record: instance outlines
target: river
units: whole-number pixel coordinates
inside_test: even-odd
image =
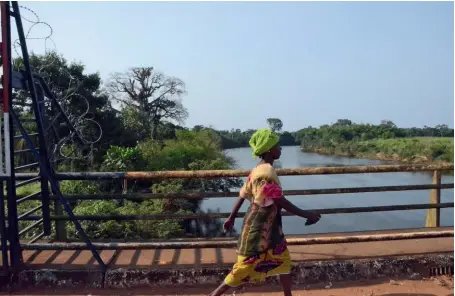
[[[297,234],[359,231],[386,229],[398,229],[424,227],[426,210],[414,210],[410,211],[401,211],[365,213],[324,215],[319,223],[308,227],[304,225],[306,220],[298,217],[283,217],[283,226],[285,234]],[[317,175],[313,176],[285,176],[280,178],[284,190],[335,188],[340,187],[352,187],[432,184],[432,173],[381,173],[376,174]],[[367,193],[302,196],[289,196],[288,199],[298,206],[305,209],[392,205],[399,204],[428,203],[429,197],[429,190]],[[283,148],[281,158],[278,165],[283,168],[336,166],[347,166],[395,164],[392,162],[332,156],[301,152],[299,146],[292,146]],[[226,149],[227,154],[235,159],[239,169],[250,169],[257,164],[257,159],[253,159],[250,148]],[[220,210],[222,212],[230,212],[236,198],[214,198],[205,200],[202,205],[202,209]],[[454,209],[441,209],[441,226],[454,226]],[[453,202],[453,189],[441,190],[441,202]],[[453,183],[454,176],[443,175],[442,183]],[[241,227],[242,219],[236,219],[235,228],[238,232]],[[246,201],[240,211],[245,212],[248,206]]]

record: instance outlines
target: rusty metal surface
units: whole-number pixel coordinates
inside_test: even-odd
[[[65,198],[69,200],[102,200],[121,199],[141,201],[141,200],[162,199],[180,199],[178,198],[188,199],[222,198],[239,196],[239,192],[177,192],[173,193],[151,193],[111,194],[78,195],[65,195]],[[284,190],[283,193],[286,196],[324,195],[335,194],[360,193],[376,192],[399,191],[425,190],[438,189],[454,189],[454,183],[446,183],[448,184],[435,185],[431,184],[421,185],[409,185],[387,186],[361,187],[330,188],[324,189],[289,190]],[[57,200],[58,196],[51,195],[50,200]],[[40,200],[39,195],[33,198],[33,200]],[[19,199],[22,196],[18,196]]]
[[[73,172],[57,173],[55,177],[59,180],[76,180],[125,179],[123,178],[136,180],[153,179],[190,178],[211,178],[234,177],[245,177],[249,174],[250,170],[200,170],[196,171],[165,171],[143,172]],[[442,171],[454,171],[454,164],[430,164],[424,165],[420,164],[408,165],[390,165],[368,166],[323,167],[309,168],[288,168],[276,169],[279,176],[312,175],[335,174],[353,174],[372,173],[405,172]],[[37,176],[37,174],[31,173],[17,173],[15,179],[22,180],[30,179]]]
[[[113,220],[114,221],[143,220],[156,220],[154,221],[171,220],[210,219],[217,219],[230,217],[231,213],[190,214],[176,214],[171,213],[167,214],[135,215],[79,215],[74,217],[78,220],[105,221]],[[424,209],[447,208],[454,207],[454,203],[442,203],[438,204],[412,204],[402,205],[380,206],[357,207],[341,208],[317,209],[308,209],[308,211],[325,215],[330,214],[340,214],[359,213],[409,210]],[[51,216],[49,220],[58,221],[67,221],[71,219],[67,216]],[[38,220],[42,218],[39,216],[29,216],[22,219],[23,220]],[[293,216],[293,214],[284,211],[281,216]],[[238,213],[236,217],[244,217],[245,213]]]
[[[454,230],[441,230],[439,231],[427,231],[404,233],[370,234],[327,237],[316,237],[290,238],[287,240],[289,245],[304,245],[327,244],[353,243],[358,242],[367,242],[416,239],[431,238],[454,237]],[[93,243],[96,248],[102,250],[131,250],[154,249],[182,249],[205,248],[231,248],[236,246],[237,240],[216,240],[214,241],[208,240],[206,241],[194,241],[162,242],[132,243]],[[30,245],[22,245],[23,250],[86,250],[86,245],[82,243],[55,243],[37,243]]]
[[[440,209],[432,209],[427,211],[426,220],[426,222],[425,226],[428,227],[439,227],[440,225]],[[431,193],[430,194],[429,203],[434,204],[439,204],[441,201],[441,190],[439,189],[434,189],[429,192]],[[442,184],[441,183],[441,172],[439,171],[434,171],[433,174],[433,184],[438,185]]]
[[[276,169],[277,175],[282,176],[309,175],[338,174],[348,174],[371,173],[400,172],[426,171],[445,170],[454,170],[454,164],[439,164],[437,165],[390,165],[368,166],[356,166],[334,167],[297,168],[288,168]],[[148,172],[126,172],[124,176],[128,179],[158,179],[181,178],[208,178],[231,177],[245,177],[249,174],[250,170],[207,170],[205,171],[170,171]]]

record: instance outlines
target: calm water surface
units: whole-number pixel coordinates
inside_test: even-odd
[[[318,224],[308,227],[304,226],[305,219],[294,217],[283,217],[283,225],[285,233],[294,234],[357,231],[424,227],[426,210],[413,210],[411,211],[403,211],[368,213],[324,215]],[[382,173],[377,174],[324,175],[312,176],[284,176],[280,178],[284,190],[335,188],[340,187],[355,187],[378,186],[432,184],[432,173]],[[428,203],[429,197],[429,190],[389,192],[330,195],[296,196],[288,196],[289,200],[304,209],[374,206],[401,204]],[[346,166],[395,164],[391,162],[322,155],[301,152],[298,146],[283,147],[282,156],[277,166],[284,168],[329,166]],[[251,150],[247,148],[225,150],[227,154],[235,159],[239,169],[250,169],[257,164],[257,160],[252,158]],[[203,210],[211,209],[226,212],[231,211],[235,198],[215,198],[205,200],[202,205]],[[454,215],[453,208],[441,209],[441,226],[454,226]],[[441,202],[453,202],[453,189],[441,191]],[[453,183],[453,176],[443,176],[442,183]],[[240,230],[242,218],[236,220],[236,229]],[[240,211],[245,212],[248,206],[246,201]]]

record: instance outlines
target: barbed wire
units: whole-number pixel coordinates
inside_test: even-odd
[[[88,99],[78,92],[82,86],[82,82],[68,71],[58,65],[59,59],[56,45],[52,38],[54,30],[50,24],[41,20],[38,14],[30,8],[21,5],[20,7],[24,28],[25,38],[26,42],[32,40],[44,40],[44,53],[45,59],[41,59],[42,63],[37,67],[32,64],[32,71],[41,75],[51,90],[77,132],[81,137],[84,143],[90,149],[76,149],[76,137],[75,133],[70,133],[62,138],[54,142],[49,144],[53,145],[52,151],[52,155],[49,155],[51,161],[54,162],[64,159],[87,159],[91,157],[94,151],[93,146],[102,139],[103,131],[101,125],[93,118],[89,118],[90,105]],[[57,82],[52,81],[52,77],[46,74],[53,66],[57,67],[61,75],[68,79],[68,85],[61,86],[61,81]],[[22,57],[19,37],[12,44],[17,57]],[[39,26],[47,28],[48,32],[39,36],[32,35]],[[21,68],[21,65],[13,63],[13,69]],[[76,114],[75,105],[78,105],[81,114]],[[88,150],[88,153],[83,154],[82,150]],[[29,26],[25,31],[25,24]],[[49,43],[53,48],[49,50]],[[30,15],[24,16],[24,12]]]

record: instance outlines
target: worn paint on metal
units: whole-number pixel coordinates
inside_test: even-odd
[[[78,220],[103,221],[111,221],[147,220],[151,221],[176,220],[208,219],[217,219],[230,217],[231,213],[190,214],[179,214],[170,213],[166,214],[134,215],[79,215],[74,217]],[[441,203],[439,204],[409,204],[401,205],[379,206],[357,207],[342,208],[308,209],[308,211],[325,215],[330,214],[368,213],[369,212],[396,211],[424,209],[437,209],[454,207],[454,203]],[[49,220],[58,221],[68,221],[72,218],[63,215],[61,216],[51,216]],[[38,220],[42,218],[39,216],[30,216],[24,217],[23,220]],[[293,214],[284,211],[281,216],[293,216]],[[236,217],[243,217],[246,213],[238,213]]]
[[[439,164],[437,165],[397,165],[363,166],[328,167],[302,168],[288,168],[276,169],[277,175],[282,176],[309,175],[338,174],[349,174],[372,173],[399,172],[425,171],[444,170],[454,170],[454,164]],[[158,179],[181,178],[209,178],[232,177],[245,177],[249,174],[250,170],[208,170],[204,171],[168,171],[146,172],[126,172],[126,179]]]
[[[160,179],[183,178],[211,178],[234,177],[245,177],[249,174],[250,170],[199,170],[197,171],[165,171],[143,172],[75,172],[57,173],[55,177],[59,180],[93,180],[125,179],[143,180]],[[278,175],[283,176],[308,175],[339,174],[385,173],[392,172],[403,172],[440,171],[454,171],[454,164],[448,164],[408,165],[390,165],[368,166],[325,167],[305,168],[288,168],[276,169]],[[37,176],[37,174],[29,173],[19,173],[15,175],[17,180],[29,179]]]
[[[320,237],[288,238],[286,242],[290,245],[304,245],[327,244],[348,243],[367,242],[382,241],[416,239],[450,237],[454,237],[454,230],[442,230],[440,231],[424,231],[404,233],[376,234],[352,235],[328,237]],[[215,239],[217,240],[194,241],[173,241],[134,243],[93,243],[95,247],[100,250],[132,250],[155,249],[186,249],[209,248],[232,248],[236,246],[237,240],[227,240]],[[29,245],[22,245],[23,250],[86,250],[86,245],[82,243],[61,243],[56,242],[52,243],[45,243]]]
[[[69,200],[105,200],[120,199],[141,201],[141,200],[164,199],[194,199],[215,198],[238,197],[240,192],[176,192],[174,193],[151,193],[111,194],[78,195],[65,195],[65,198]],[[454,189],[454,183],[448,183],[437,185],[432,184],[422,185],[410,185],[388,186],[360,187],[337,188],[319,189],[293,190],[284,190],[283,192],[284,196],[296,196],[319,195],[355,193],[378,192],[398,191],[417,190],[446,189]],[[58,196],[51,195],[49,200],[57,200]],[[40,197],[37,196],[30,199],[36,200],[40,200]],[[26,196],[18,196],[19,199]]]

